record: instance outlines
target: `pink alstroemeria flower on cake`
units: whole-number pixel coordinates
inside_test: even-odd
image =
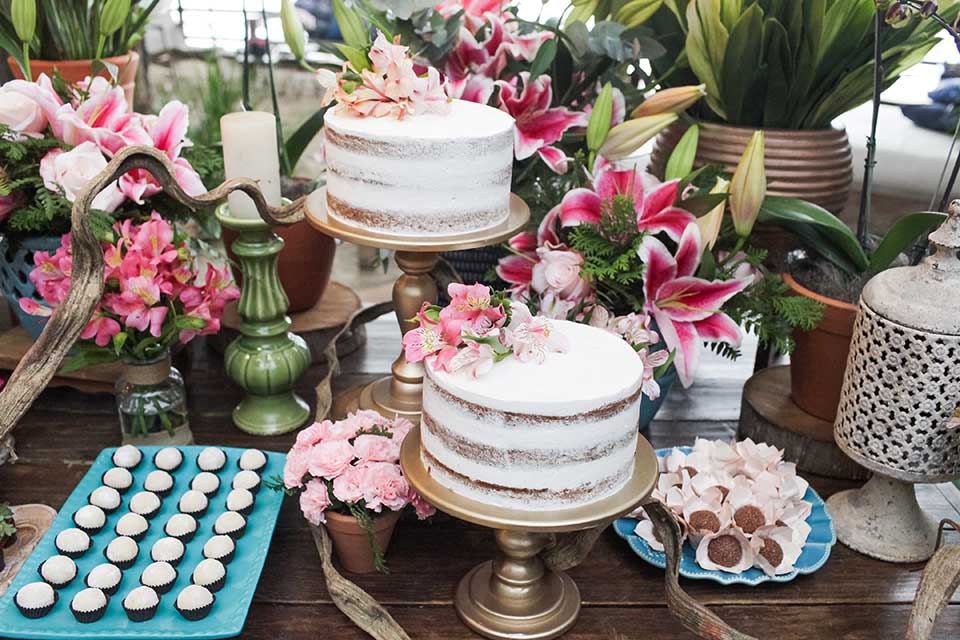
[[[451,283],[448,287],[448,294],[451,299],[451,303],[440,312],[441,320],[450,319],[463,321],[464,325],[477,333],[485,333],[504,318],[505,314],[501,305],[492,306],[489,287],[479,284],[468,285],[457,283]]]
[[[519,80],[523,87],[518,89],[518,81],[516,77],[508,81],[502,80],[495,82],[499,90],[498,107],[515,118],[515,156],[518,161],[538,154],[555,173],[564,174],[568,169],[568,161],[563,151],[553,145],[560,140],[567,130],[574,127],[585,127],[589,118],[585,113],[572,111],[564,107],[551,107],[553,97],[550,76],[544,74],[535,79],[530,78],[529,72],[521,72]]]
[[[645,190],[645,175],[634,169],[618,170],[606,165],[595,171],[594,189],[579,188],[570,191],[564,196],[561,206],[560,218],[562,226],[574,226],[582,223],[599,224],[605,210],[615,197],[622,196],[630,199],[636,211],[638,230],[652,233],[663,232],[673,239],[678,240],[690,223],[697,219],[690,213],[673,205],[677,197],[679,180],[669,181]]]
[[[407,360],[411,362],[421,362],[432,355],[439,354],[441,362],[447,361],[456,354],[456,348],[461,342],[461,329],[462,321],[454,318],[436,319],[430,317],[427,313],[431,305],[426,301],[417,316],[418,327],[405,333],[402,341],[403,347]]]
[[[720,311],[724,303],[749,285],[753,279],[709,281],[694,276],[703,251],[698,226],[691,223],[683,233],[674,256],[661,241],[651,235],[646,236],[638,250],[639,257],[646,266],[644,289],[646,310],[652,315],[668,348],[675,351],[675,364],[682,384],[686,387],[691,384],[697,367],[701,342],[722,341],[735,346],[739,345],[742,337],[740,329],[730,317]]]

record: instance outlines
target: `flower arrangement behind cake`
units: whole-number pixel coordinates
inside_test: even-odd
[[[386,571],[384,557],[395,525],[402,511],[409,507],[423,520],[436,511],[414,491],[405,478],[399,462],[400,447],[414,424],[403,418],[388,419],[373,411],[361,410],[342,420],[317,422],[299,432],[295,444],[288,453],[282,480],[274,480],[274,487],[298,496],[301,510],[306,520],[314,526],[325,524],[333,539],[338,556],[346,569],[353,572]]]
[[[741,573],[755,567],[770,576],[792,573],[812,528],[806,521],[813,505],[804,498],[810,484],[796,473],[796,464],[783,461],[783,450],[748,439],[732,444],[698,438],[688,454],[678,449],[659,459],[660,475],[652,496],[667,506],[680,523],[683,539],[694,550],[696,562],[702,569],[734,573]],[[656,533],[653,523],[641,508],[635,515],[640,519],[634,531],[655,551],[662,552],[664,548]]]
[[[120,360],[127,367],[117,384],[117,405],[125,443],[137,439],[149,440],[164,433],[171,438],[177,435],[186,443],[192,439],[187,426],[186,399],[182,377],[170,364],[170,350],[174,345],[187,343],[197,336],[218,333],[226,304],[240,295],[226,266],[219,268],[211,264],[201,267],[187,246],[184,235],[176,233],[170,223],[154,212],[148,221],[138,225],[127,219],[101,231],[104,266],[104,293],[67,362],[67,369]],[[38,251],[32,255],[36,267],[29,275],[43,301],[22,297],[18,303],[24,312],[38,316],[50,316],[65,300],[71,285],[72,253],[70,235],[65,234],[55,252]]]

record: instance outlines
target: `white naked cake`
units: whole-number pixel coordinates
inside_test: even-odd
[[[421,458],[432,478],[462,496],[493,505],[528,510],[542,510],[573,507],[598,500],[621,489],[632,473],[637,442],[643,366],[633,349],[621,338],[601,329],[565,321],[553,321],[551,330],[563,333],[570,343],[567,352],[548,352],[542,365],[508,357],[478,379],[463,369],[452,373],[439,370],[428,360],[424,379]]]
[[[325,117],[325,152],[327,167],[326,197],[329,214],[343,222],[376,232],[412,236],[439,236],[479,231],[503,223],[509,215],[511,174],[513,155],[513,118],[500,110],[467,101],[453,100],[447,113],[424,113],[403,117],[359,117],[338,109],[331,110]]]

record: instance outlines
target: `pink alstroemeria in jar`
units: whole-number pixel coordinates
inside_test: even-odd
[[[742,338],[740,329],[730,317],[720,311],[724,303],[749,285],[753,278],[722,281],[708,281],[694,276],[703,251],[698,226],[691,223],[683,233],[674,256],[661,241],[651,235],[646,236],[638,250],[639,257],[646,267],[644,284],[645,308],[653,317],[668,349],[675,351],[675,365],[682,383],[686,388],[691,384],[698,364],[701,342],[722,341],[737,347]]]
[[[583,223],[600,224],[604,214],[618,197],[627,199],[632,203],[636,213],[638,231],[651,233],[664,232],[672,239],[678,240],[688,225],[696,220],[692,214],[673,205],[677,197],[679,181],[674,180],[645,189],[645,184],[650,182],[649,177],[635,169],[618,170],[607,164],[594,171],[594,189],[580,188],[572,190],[564,196],[561,206],[560,218],[562,226],[573,226]]]
[[[523,87],[518,89],[518,78],[496,81],[499,88],[498,107],[515,118],[515,156],[517,160],[523,160],[537,153],[555,173],[562,174],[568,170],[568,160],[563,151],[553,145],[559,141],[567,130],[574,127],[585,127],[588,120],[587,114],[570,110],[565,107],[551,107],[553,97],[550,76],[544,74],[532,80],[528,71],[519,73],[519,81]]]

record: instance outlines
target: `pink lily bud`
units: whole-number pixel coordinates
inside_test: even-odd
[[[678,115],[674,113],[663,113],[631,119],[612,128],[598,153],[609,160],[619,160],[630,155],[668,126],[678,119]]]
[[[664,113],[679,113],[684,111],[695,103],[702,97],[706,95],[705,84],[693,86],[684,86],[671,88],[659,91],[648,98],[631,112],[631,117],[635,118]]]
[[[736,232],[740,237],[747,237],[750,233],[758,215],[766,192],[767,184],[764,166],[764,132],[759,130],[754,132],[738,164],[730,185],[730,209]]]

